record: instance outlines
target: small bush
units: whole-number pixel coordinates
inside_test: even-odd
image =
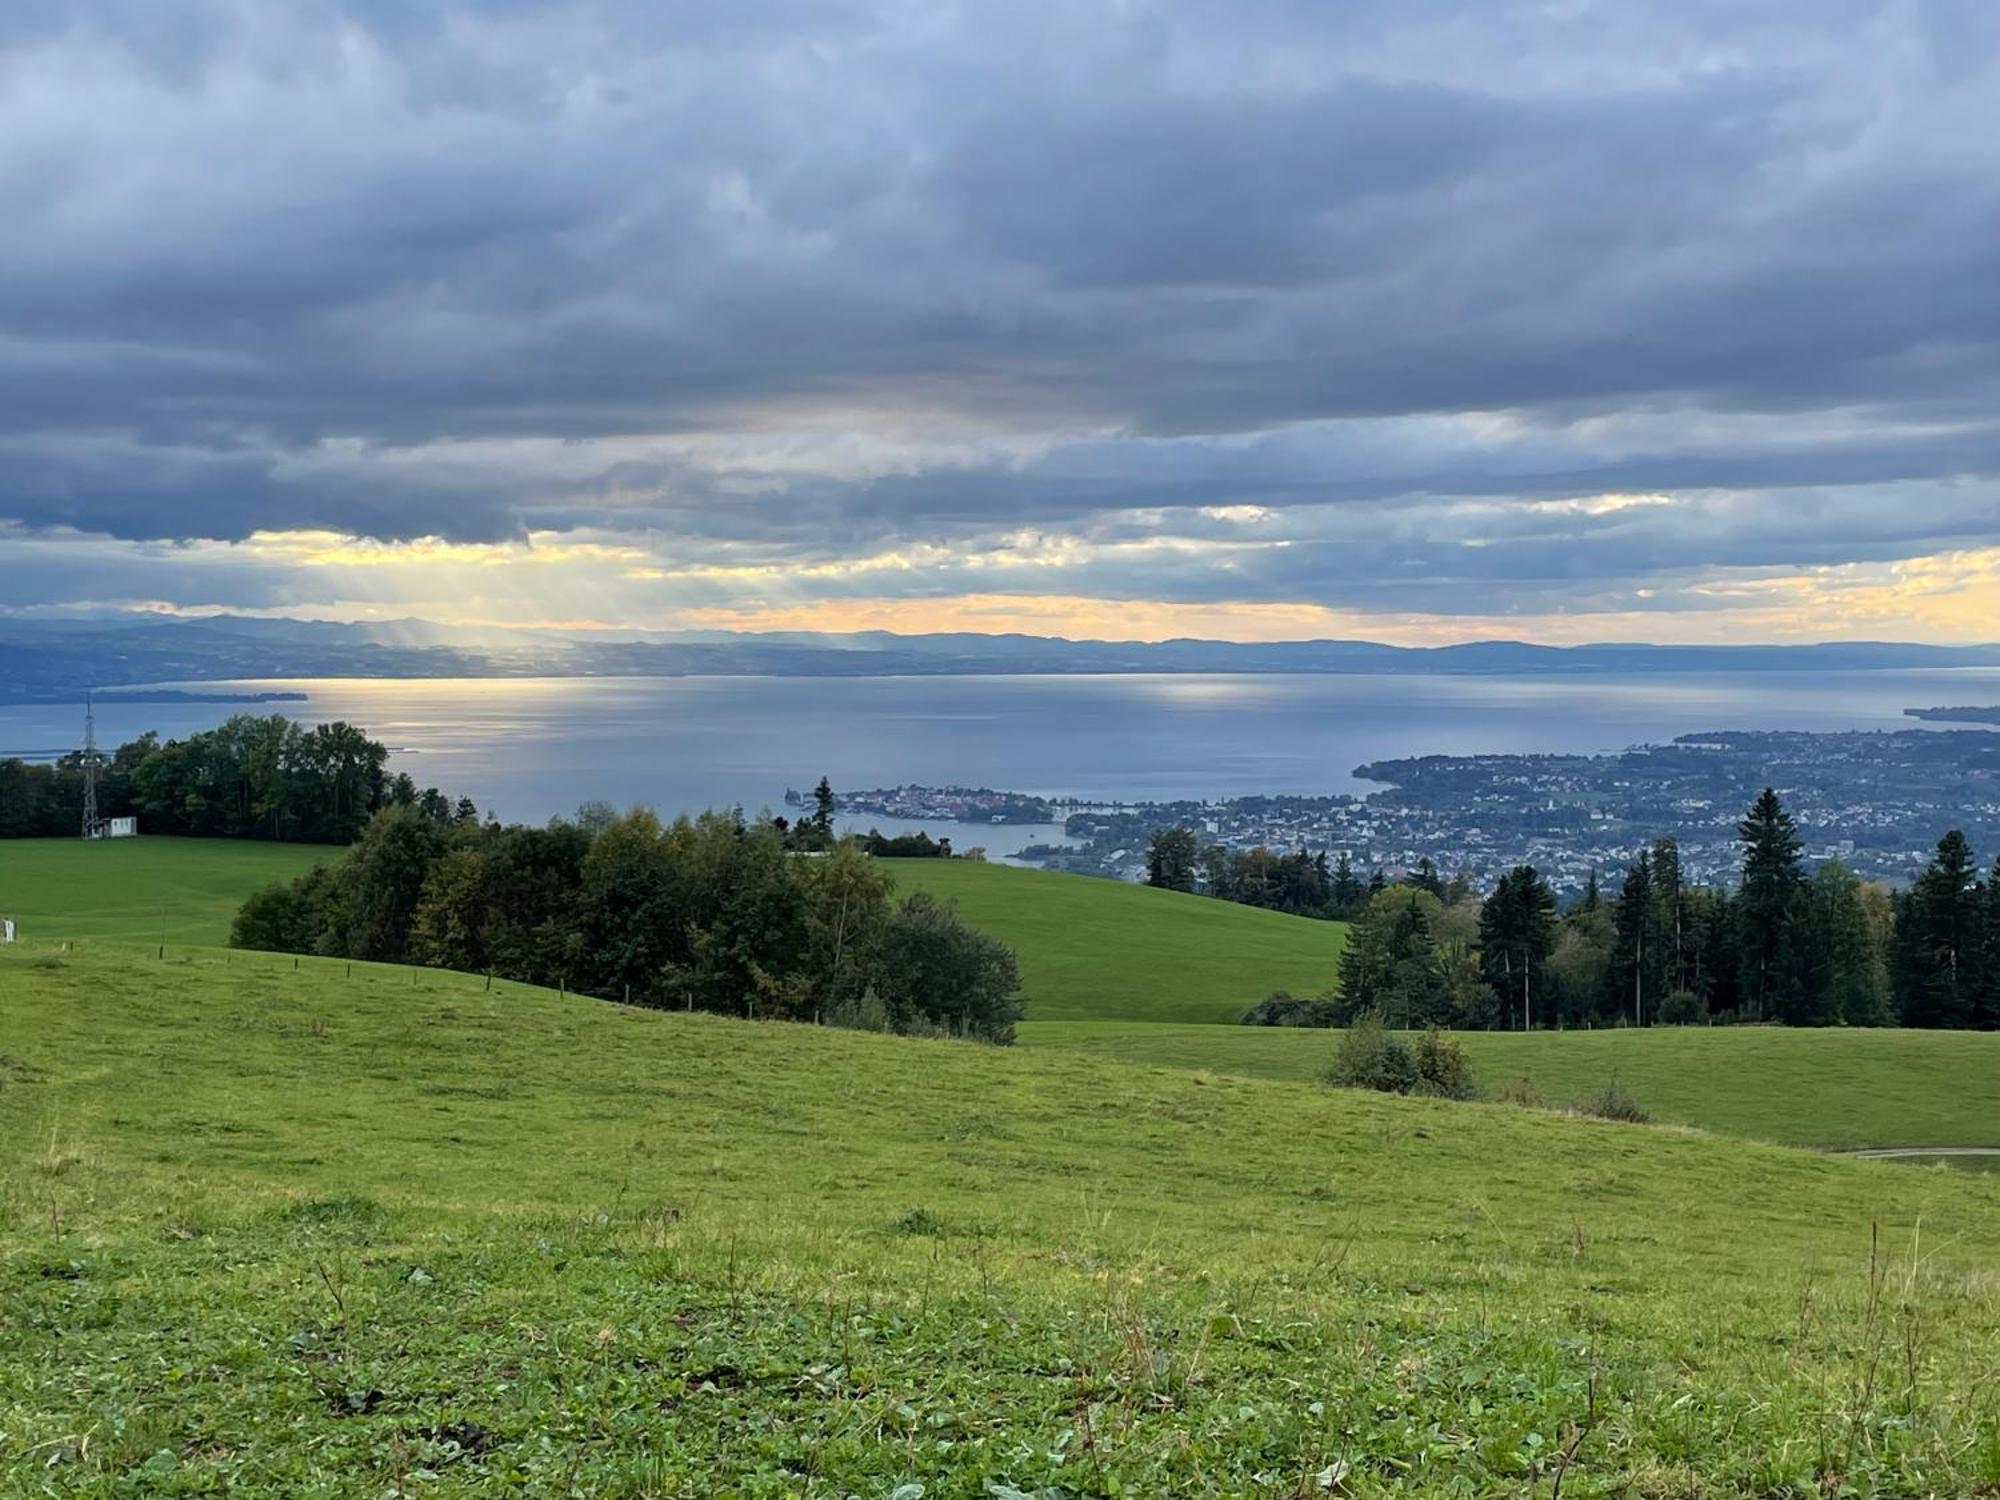
[[[1650,1123],[1652,1118],[1630,1091],[1615,1083],[1611,1083],[1571,1105],[1577,1113],[1624,1123],[1643,1124]]]
[[[1409,1093],[1419,1080],[1416,1057],[1407,1044],[1389,1032],[1378,1013],[1368,1011],[1343,1030],[1325,1077],[1327,1082],[1338,1087],[1361,1088],[1393,1093]]]
[[[1461,1043],[1433,1023],[1418,1039],[1415,1050],[1418,1079],[1416,1091],[1429,1096],[1460,1100],[1478,1098],[1479,1091],[1470,1061]]]
[[[1528,1075],[1524,1074],[1501,1085],[1495,1096],[1499,1101],[1522,1107],[1539,1109],[1547,1107],[1547,1101]]]
[[[835,1000],[826,1007],[822,1016],[823,1024],[832,1027],[880,1033],[886,1033],[894,1029],[886,1006],[874,988],[870,986],[857,995],[850,998]]]
[[[314,950],[315,917],[311,899],[294,883],[277,882],[251,894],[246,900],[233,921],[229,945],[233,948],[308,954]]]
[[[1687,989],[1676,989],[1664,997],[1659,1008],[1657,1020],[1664,1025],[1688,1025],[1705,1023],[1710,1019],[1706,1002],[1702,997]]]
[[[1294,996],[1284,991],[1277,991],[1245,1012],[1241,1018],[1241,1025],[1328,1028],[1335,1024],[1336,1004],[1328,999],[1313,1000]]]

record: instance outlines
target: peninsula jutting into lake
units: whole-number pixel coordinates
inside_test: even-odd
[[[1018,858],[1048,868],[1135,879],[1145,871],[1148,839],[1158,829],[1184,825],[1228,849],[1302,850],[1399,876],[1428,860],[1437,868],[1489,875],[1516,864],[1535,864],[1561,889],[1580,889],[1595,872],[1621,866],[1662,835],[1677,839],[1686,877],[1701,883],[1730,878],[1738,862],[1737,827],[1741,809],[1765,784],[1782,788],[1811,854],[1840,859],[1863,875],[1903,885],[1930,860],[1937,821],[1948,812],[1977,844],[2000,843],[2000,734],[1975,730],[1812,734],[1731,730],[1687,734],[1671,742],[1604,755],[1435,755],[1363,764],[1353,774],[1382,788],[1362,796],[1249,795],[1204,799],[1071,799],[958,788],[907,787],[841,794],[839,807],[857,817],[940,819],[1064,822],[1062,842],[1024,847]]]

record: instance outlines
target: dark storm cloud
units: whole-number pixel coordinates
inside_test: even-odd
[[[1366,598],[1392,579],[1443,580],[1497,610],[1546,581],[1897,558],[1999,530],[2000,18],[1984,4],[1392,5],[745,3],[319,0],[304,5],[23,0],[0,17],[0,518],[128,538],[234,538],[286,528],[495,541],[536,529],[637,529],[695,558],[729,546],[810,562],[916,540],[983,546],[1012,527],[1056,529],[1088,543],[1164,528],[1197,539],[1229,532],[1202,508],[1265,506],[1289,548],[1091,563],[1093,586],[1170,597]],[[1695,499],[1552,532],[1539,501],[1655,489]],[[1499,508],[1439,521],[1454,498]]]

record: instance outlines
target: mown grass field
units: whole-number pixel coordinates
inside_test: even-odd
[[[1762,1140],[1831,1149],[1923,1145],[2000,1146],[2000,1034],[1909,1030],[1825,1030],[1701,1027],[1554,1033],[1461,1033],[1483,1085],[1492,1090],[1525,1078],[1553,1104],[1576,1099],[1614,1082],[1631,1091],[1656,1119]],[[1112,1059],[1295,1081],[1317,1080],[1335,1046],[1333,1032],[1284,1028],[1134,1025],[1118,1023],[1032,1022],[1020,1029],[1023,1043]]]
[[[1111,1020],[1234,1023],[1246,1009],[1277,989],[1316,995],[1336,982],[1345,924],[1326,923],[1117,881],[961,861],[888,860],[901,889],[925,889],[956,900],[966,919],[1016,949],[1031,1017],[1050,1020]]]
[[[1001,1050],[634,1010],[457,976],[247,954],[151,955],[85,946],[68,956],[21,948],[0,962],[0,1494],[595,1495],[641,1496],[1542,1495],[1587,1496],[2000,1494],[2000,1182],[1495,1106],[1393,1100],[1260,1079],[1137,1066],[1042,1047]]]
[[[16,917],[25,942],[94,941],[131,945],[218,946],[227,942],[230,923],[247,894],[273,880],[289,878],[340,852],[323,846],[145,837],[88,844],[81,840],[0,840],[0,915]]]

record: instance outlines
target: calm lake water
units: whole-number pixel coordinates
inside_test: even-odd
[[[1158,675],[917,678],[335,679],[198,685],[209,690],[302,690],[307,700],[250,710],[355,722],[392,747],[396,767],[513,820],[539,821],[591,799],[652,805],[667,813],[709,806],[778,807],[788,786],[806,790],[824,773],[840,788],[953,783],[1098,798],[1164,798],[1366,790],[1350,773],[1367,760],[1427,753],[1603,751],[1719,728],[1886,729],[1921,727],[1902,710],[1931,704],[2000,703],[2000,670],[1618,676]],[[129,704],[99,709],[99,741],[110,746],[152,727],[169,736],[211,726],[240,707],[221,704]],[[0,705],[0,755],[52,753],[80,740],[80,708]],[[1049,829],[931,826],[1001,855],[1050,834]]]

